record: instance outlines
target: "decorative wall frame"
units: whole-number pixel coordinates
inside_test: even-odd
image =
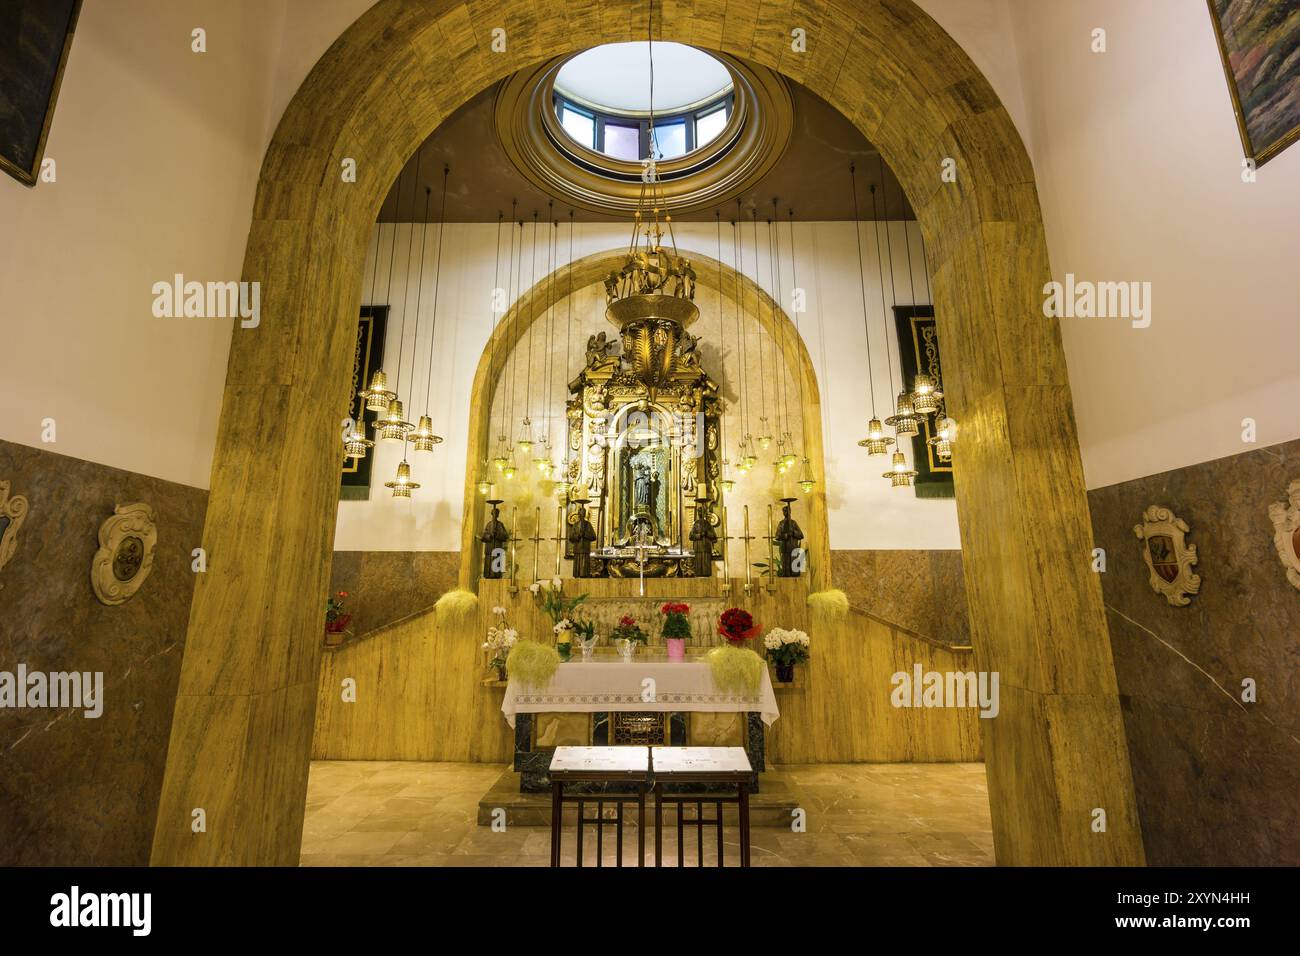
[[[9,496],[10,485],[9,481],[0,481],[0,571],[13,556],[17,547],[17,534],[30,508],[26,497],[19,495]]]
[[[92,559],[91,580],[96,597],[103,603],[111,606],[123,604],[137,592],[151,571],[157,542],[157,532],[153,509],[147,504],[138,502],[117,506],[113,515],[102,524],[98,532],[99,548]]]
[[[1211,19],[1245,154],[1258,168],[1300,139],[1300,62],[1295,55],[1300,49],[1300,20],[1295,16],[1296,0],[1207,0]]]
[[[1286,571],[1287,580],[1300,591],[1300,478],[1290,481],[1286,491],[1288,500],[1270,504],[1268,512],[1275,530],[1274,543],[1279,557]],[[0,551],[0,565],[3,565],[3,555]]]
[[[6,108],[0,112],[0,170],[31,187],[37,182],[63,76],[83,0],[11,0],[0,5],[0,22],[4,22],[4,30],[0,32],[0,100]]]
[[[1142,552],[1149,571],[1149,582],[1154,592],[1163,595],[1171,606],[1187,606],[1190,602],[1190,595],[1198,594],[1201,578],[1191,570],[1198,560],[1196,545],[1186,543],[1189,526],[1165,507],[1151,504],[1144,513],[1142,523],[1134,526],[1134,533],[1142,543]]]

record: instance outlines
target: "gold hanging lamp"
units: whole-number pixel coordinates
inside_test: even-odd
[[[380,440],[389,441],[405,441],[407,435],[415,426],[404,419],[404,409],[403,402],[399,399],[393,399],[389,404],[384,416],[375,422],[375,426],[378,431]]]
[[[896,402],[896,413],[885,420],[885,424],[895,430],[895,435],[899,438],[916,436],[919,432],[920,428],[919,422],[911,393],[904,391],[898,394]]]
[[[881,476],[891,479],[892,486],[896,488],[911,487],[914,479],[917,475],[916,471],[909,468],[904,453],[896,450],[893,455],[891,469]]]
[[[867,449],[869,456],[889,455],[889,448],[895,443],[895,439],[885,434],[883,425],[878,417],[873,417],[869,423],[867,437],[858,441],[858,445]]]
[[[374,447],[374,442],[367,439],[360,426],[354,421],[350,425],[344,436],[344,456],[360,460],[365,457],[368,449]]]
[[[412,480],[410,465],[404,458],[399,464],[395,480],[385,483],[385,487],[391,490],[393,498],[404,499],[410,499],[414,490],[418,489],[420,485]]]

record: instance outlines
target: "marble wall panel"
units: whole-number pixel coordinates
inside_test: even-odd
[[[10,481],[10,494],[27,496],[31,509],[20,531],[15,556],[0,572],[0,671],[14,672],[21,662],[31,671],[103,672],[103,714],[87,719],[81,710],[0,709],[0,865],[144,865],[149,858],[194,581],[191,552],[200,542],[207,497],[205,491],[0,440],[0,480]],[[159,534],[153,569],[135,596],[118,607],[102,605],[92,592],[90,572],[99,527],[118,504],[143,500],[153,507]]]
[[[456,587],[460,558],[459,552],[417,551],[413,552],[339,551],[334,553],[331,575],[331,592],[348,591],[344,608],[354,616],[349,629],[355,637],[384,626],[415,612],[431,607],[441,595]]]
[[[1154,865],[1300,865],[1300,689],[1300,593],[1288,583],[1274,548],[1268,504],[1284,499],[1287,482],[1300,477],[1300,440],[1090,491],[1089,496],[1096,544],[1106,550],[1107,569],[1101,578],[1148,862]],[[1150,504],[1167,506],[1190,525],[1189,542],[1197,545],[1202,588],[1187,607],[1173,607],[1151,589],[1134,527]],[[1241,703],[1242,681],[1249,677],[1258,684],[1258,703]]]
[[[953,645],[970,645],[970,639],[961,552],[956,550],[831,550],[832,585],[844,591],[852,604],[920,634]]]

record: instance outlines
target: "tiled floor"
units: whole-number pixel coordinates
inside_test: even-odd
[[[807,832],[794,832],[788,827],[753,827],[751,860],[755,866],[861,866],[992,865],[994,861],[984,765],[976,764],[844,764],[783,767],[806,812]],[[499,764],[384,762],[314,762],[310,773],[301,865],[375,866],[546,866],[549,861],[549,830],[544,827],[513,826],[500,833],[475,823],[479,800],[505,769]],[[726,864],[739,862],[734,830],[727,827]],[[565,865],[574,864],[574,833],[570,826],[564,835]],[[675,826],[666,827],[665,856],[675,862]],[[693,836],[686,841],[686,864],[697,862]],[[634,853],[635,829],[628,833],[625,853]],[[706,845],[705,865],[716,863],[716,851]],[[606,865],[613,863],[614,851],[606,844]],[[589,841],[586,865],[595,864]],[[651,849],[653,832],[647,834],[647,851]]]

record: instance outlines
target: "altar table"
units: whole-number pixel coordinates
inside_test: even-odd
[[[758,713],[765,724],[770,726],[780,715],[767,667],[763,668],[758,692],[751,695],[720,691],[714,683],[710,666],[704,661],[673,662],[635,657],[626,664],[622,659],[599,658],[561,663],[550,683],[542,688],[524,686],[512,676],[504,694],[502,711],[509,725],[514,729],[518,713],[532,713],[635,711],[642,712],[733,712]]]

